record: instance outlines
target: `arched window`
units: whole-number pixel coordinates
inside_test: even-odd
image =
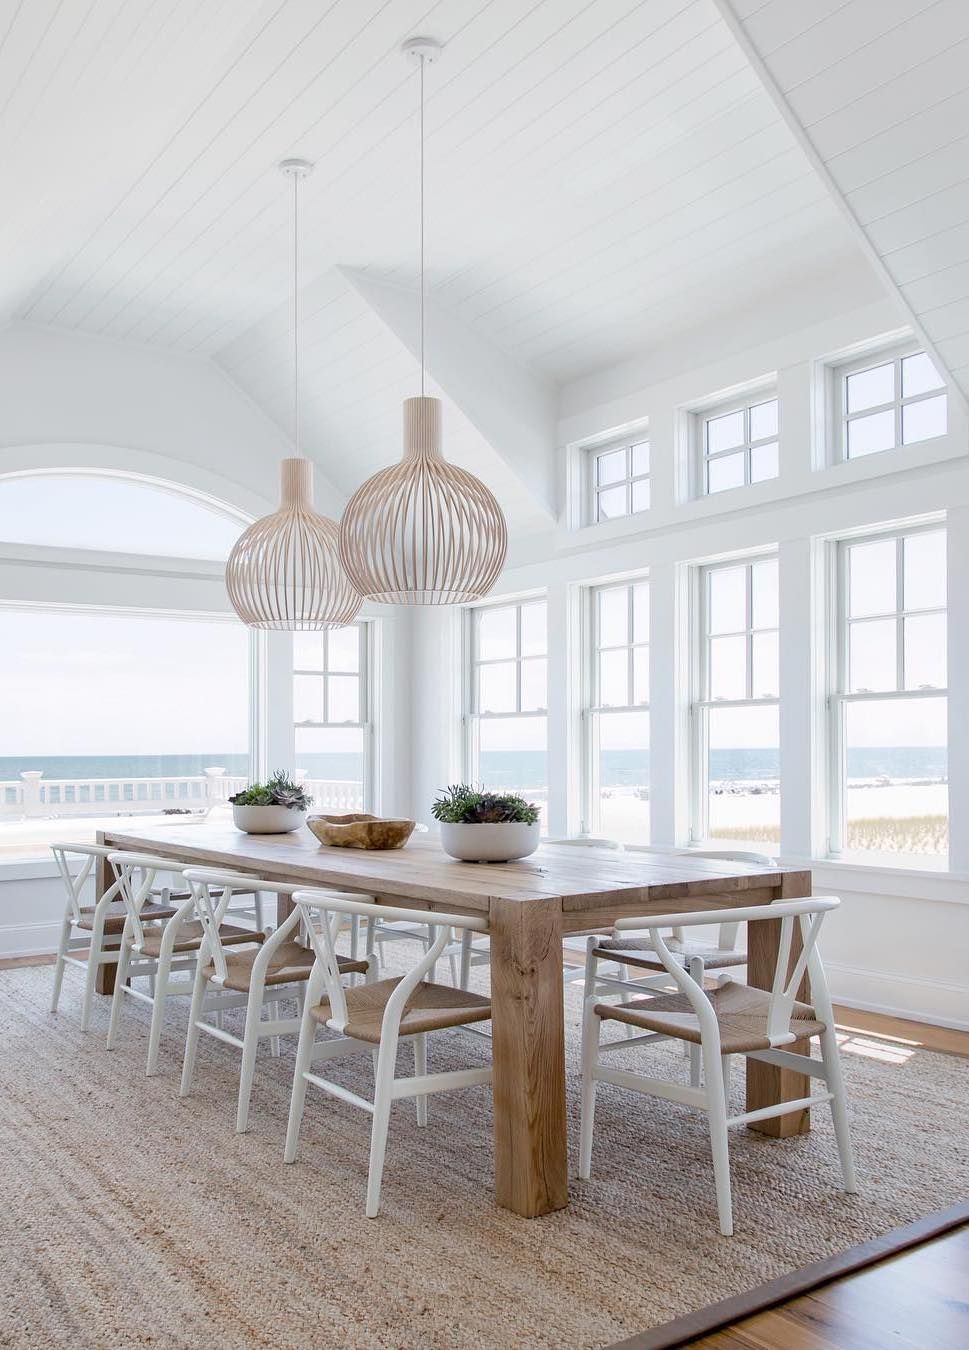
[[[246,523],[241,515],[174,485],[98,472],[68,471],[23,474],[0,479],[0,538],[1,542],[215,560],[224,560]]]

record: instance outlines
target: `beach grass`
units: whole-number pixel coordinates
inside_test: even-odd
[[[945,853],[948,848],[948,818],[941,814],[904,817],[873,817],[850,820],[847,827],[846,851],[906,853],[920,855]],[[747,826],[721,827],[717,829],[717,838],[732,841],[780,845],[780,827],[772,824],[751,824]]]

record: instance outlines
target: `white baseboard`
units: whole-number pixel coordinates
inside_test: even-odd
[[[9,957],[44,955],[56,953],[59,942],[61,925],[59,921],[54,922],[0,926],[0,958]]]
[[[958,985],[912,975],[906,972],[879,972],[850,967],[826,960],[825,968],[828,975],[833,1001],[843,1006],[969,1032],[969,985]]]

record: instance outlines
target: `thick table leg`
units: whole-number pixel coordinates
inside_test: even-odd
[[[116,980],[117,962],[99,964],[95,980],[95,988],[97,993],[109,996],[113,996]],[[96,903],[112,885],[115,879],[111,866],[105,857],[99,857],[96,864],[95,879]],[[120,945],[120,939],[104,938],[104,946]],[[99,834],[98,841],[103,842],[103,836]]]
[[[500,1205],[528,1218],[563,1208],[568,1201],[563,989],[560,902],[550,898],[528,901],[492,899],[490,909],[491,981],[492,989],[496,1199]]]
[[[755,1110],[787,1100],[797,1100],[810,1094],[811,1080],[808,1076],[747,1059],[747,1110]],[[781,922],[765,920],[748,924],[748,982],[754,986],[768,990],[772,985],[780,938]],[[754,1123],[748,1127],[779,1139],[810,1131],[810,1111],[804,1110]],[[794,899],[810,894],[810,885],[796,875],[785,878],[779,898]],[[792,964],[797,960],[801,949],[799,931],[795,929],[791,955]],[[805,1041],[786,1046],[786,1050],[802,1053],[810,1053],[810,1043]],[[806,978],[799,992],[799,998],[806,1000],[810,997]]]

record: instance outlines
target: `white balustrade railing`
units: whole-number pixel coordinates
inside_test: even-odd
[[[146,814],[178,809],[201,812],[226,802],[229,796],[243,789],[248,781],[245,776],[225,775],[225,769],[214,767],[199,775],[182,776],[46,779],[40,771],[25,771],[15,780],[0,780],[0,819],[28,819]],[[299,779],[313,798],[313,810],[337,813],[355,812],[363,809],[362,784],[354,781],[314,779],[298,774]]]

